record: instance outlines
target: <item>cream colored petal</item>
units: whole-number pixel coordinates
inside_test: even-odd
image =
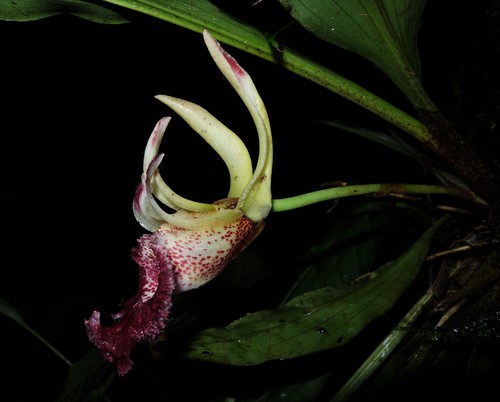
[[[213,204],[203,203],[192,201],[181,196],[174,192],[164,181],[158,171],[157,174],[152,178],[151,189],[152,193],[164,204],[176,210],[184,210],[201,213],[212,211],[218,209]]]
[[[159,221],[185,229],[196,230],[201,230],[207,228],[213,227],[214,225],[229,224],[235,220],[240,219],[243,215],[242,210],[220,208],[216,205],[213,205],[214,209],[210,212],[198,213],[186,210],[180,210],[175,213],[167,213],[160,207],[153,196],[151,189],[146,183],[150,183],[153,175],[157,169],[163,158],[163,154],[159,154],[151,162],[143,179],[143,182],[145,186],[146,210],[151,218],[157,223]]]
[[[143,163],[143,172],[146,172],[151,162],[158,154],[159,148],[163,138],[165,132],[168,125],[171,120],[171,117],[163,117],[158,121],[149,137],[145,150],[144,154]]]
[[[142,227],[151,232],[156,231],[164,222],[158,214],[154,210],[150,202],[147,191],[146,177],[146,173],[143,173],[141,179],[141,184],[137,187],[134,198],[133,203],[133,212],[136,219]]]
[[[237,62],[233,57],[226,52],[206,29],[203,34],[206,45],[216,64],[244,102],[251,114],[257,129],[259,140],[259,155],[255,171],[250,181],[242,194],[237,206],[244,211],[246,216],[256,222],[263,220],[269,213],[272,207],[271,180],[273,157],[272,140],[270,124],[267,112],[263,102],[250,76]]]
[[[184,100],[164,95],[158,95],[156,98],[170,107],[177,113],[219,154],[226,164],[230,175],[230,188],[228,193],[228,197],[239,198],[252,176],[253,170],[250,156],[246,147],[239,137],[206,110],[200,106]]]
[[[175,193],[164,181],[158,171],[155,171],[152,177],[151,184],[151,192],[164,204],[170,208],[176,210],[182,209],[195,212],[206,212],[216,210],[216,207],[212,204],[201,203],[189,200]],[[146,172],[153,159],[158,155],[158,151],[166,129],[171,119],[170,117],[164,117],[159,120],[152,132],[147,143],[145,150],[143,162],[143,171]]]

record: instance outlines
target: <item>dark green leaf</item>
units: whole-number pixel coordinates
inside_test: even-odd
[[[185,354],[190,358],[234,365],[249,365],[258,364],[269,360],[293,358],[336,347],[347,343],[368,324],[388,311],[413,281],[426,255],[434,233],[441,225],[441,221],[434,225],[409,249],[397,259],[381,267],[367,279],[352,286],[338,289],[328,287],[309,292],[297,297],[278,309],[261,311],[249,314],[235,321],[223,328],[210,328],[202,331],[194,336]]]
[[[280,2],[297,21],[308,30],[323,40],[353,52],[369,60],[382,70],[405,94],[417,108],[428,109],[427,98],[420,81],[420,64],[417,46],[417,37],[420,20],[426,0],[403,0],[399,1],[385,0],[364,1],[360,0],[280,0]]]
[[[116,8],[108,4],[104,6],[81,0],[9,0],[0,2],[0,20],[15,21],[31,21],[45,18],[60,14],[70,14],[95,22],[109,24],[117,24],[129,22],[129,19],[122,14],[114,10]]]
[[[370,128],[362,127],[346,123],[339,120],[324,120],[317,123],[322,124],[340,129],[354,134],[392,150],[408,157],[414,158],[415,156],[414,152],[409,152],[409,144],[403,144],[401,140],[396,140],[394,136],[384,132]]]
[[[393,202],[383,203],[367,203],[353,208],[343,217],[328,225],[325,229],[316,234],[320,238],[308,250],[305,257],[313,260],[306,268],[287,297],[286,301],[307,291],[329,286],[338,287],[348,284],[351,280],[373,269],[373,262],[377,253],[380,239],[380,233],[389,218],[389,212],[394,210]]]
[[[219,40],[230,45],[235,46],[248,52],[268,59],[272,58],[271,48],[264,34],[255,28],[236,19],[221,10],[211,2],[207,0],[171,0],[167,1],[161,0],[105,0],[113,3],[175,24],[193,31],[201,33],[204,29],[208,29]]]
[[[57,402],[95,402],[102,401],[105,393],[116,374],[115,370],[110,368],[103,358],[98,349],[93,349],[75,363],[68,373],[67,379],[61,392],[57,399]]]

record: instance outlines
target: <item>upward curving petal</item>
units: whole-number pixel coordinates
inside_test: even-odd
[[[176,210],[180,210],[182,209],[195,212],[204,212],[213,211],[216,209],[213,204],[201,203],[189,200],[177,194],[166,184],[158,171],[157,171],[152,175],[151,184],[151,192],[164,204],[170,208]],[[143,162],[143,171],[146,172],[153,159],[158,155],[159,148],[167,127],[171,119],[170,117],[164,117],[158,121],[150,136],[145,150]]]
[[[146,172],[151,162],[158,154],[159,148],[168,125],[171,120],[171,117],[163,117],[158,121],[153,130],[149,138],[145,149],[143,161],[143,172]]]
[[[219,154],[226,164],[230,175],[230,188],[228,193],[228,197],[238,198],[246,187],[252,176],[253,170],[251,158],[245,145],[237,135],[202,107],[184,100],[164,95],[157,95],[156,98],[170,107],[177,113]]]
[[[153,196],[149,185],[154,173],[157,169],[163,158],[164,154],[158,154],[151,162],[146,172],[142,176],[142,180],[137,190],[133,205],[134,214],[139,223],[148,230],[152,232],[157,230],[166,223],[180,228],[192,230],[201,230],[215,225],[228,224],[242,217],[242,210],[226,208],[222,205],[212,204],[214,209],[210,212],[198,213],[192,211],[180,210],[175,213],[168,213],[161,208]]]
[[[268,215],[272,207],[271,188],[271,180],[273,157],[272,140],[270,124],[267,112],[263,102],[250,76],[237,62],[233,57],[226,52],[207,30],[204,30],[203,35],[207,47],[216,64],[244,102],[251,114],[257,129],[259,140],[259,156],[254,174],[239,199],[238,206],[244,211],[246,216],[255,221],[260,221]]]
[[[161,218],[154,210],[150,202],[147,189],[146,178],[146,173],[143,173],[141,177],[141,182],[137,188],[134,196],[133,205],[133,212],[136,219],[142,227],[151,232],[155,231],[164,223]]]

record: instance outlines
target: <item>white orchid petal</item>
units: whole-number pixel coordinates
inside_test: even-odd
[[[184,229],[197,230],[212,227],[216,225],[223,225],[242,217],[242,211],[235,209],[229,209],[221,208],[213,203],[213,210],[209,212],[199,213],[187,210],[181,210],[172,214],[166,212],[159,206],[154,197],[149,186],[146,186],[146,194],[149,205],[148,211],[153,219],[161,219],[163,224],[167,223]],[[157,169],[163,158],[164,154],[158,154],[152,161],[146,172],[145,183],[150,183],[153,175]]]
[[[164,181],[158,171],[151,183],[152,192],[161,202],[168,206],[173,205],[171,208],[178,210],[184,210],[201,213],[213,211],[218,208],[213,204],[203,203],[192,201],[181,196],[174,192]]]
[[[141,178],[141,184],[137,188],[134,198],[133,203],[133,212],[136,219],[145,229],[151,232],[155,231],[164,223],[158,215],[154,211],[151,205],[148,197],[146,179],[146,174],[144,173]]]
[[[224,161],[229,171],[230,177],[230,188],[228,193],[228,197],[240,197],[252,176],[253,170],[250,156],[246,147],[239,137],[205,109],[193,103],[180,99],[164,95],[158,95],[156,98],[170,107],[184,119],[221,157]]]
[[[145,173],[153,160],[158,154],[159,148],[168,125],[171,119],[170,117],[163,117],[156,124],[149,138],[145,149],[143,161],[143,172]],[[151,184],[152,186],[151,190],[160,201],[171,209],[177,210],[182,209],[171,199],[173,198],[172,194],[175,194],[164,182],[162,178],[156,179],[161,175],[157,171],[154,176],[154,180]],[[164,184],[164,186],[156,185],[156,182],[160,182]]]
[[[158,121],[153,130],[148,140],[145,150],[143,161],[143,172],[146,172],[151,162],[158,154],[159,148],[163,138],[164,134],[169,123],[172,117],[163,117]]]
[[[151,192],[164,204],[170,208],[176,210],[184,209],[195,212],[203,212],[212,211],[217,208],[212,204],[201,203],[189,200],[175,193],[163,180],[159,172],[157,172],[152,176],[151,185]],[[143,171],[146,172],[153,159],[158,155],[159,148],[167,127],[171,119],[170,117],[164,117],[158,121],[149,138],[145,150],[143,164]]]
[[[251,114],[257,129],[259,140],[259,155],[255,171],[250,181],[240,197],[238,207],[244,211],[246,216],[255,221],[259,221],[265,218],[270,212],[272,205],[271,190],[270,186],[272,169],[272,161],[273,155],[271,129],[267,112],[263,102],[250,76],[238,63],[233,57],[226,52],[207,30],[204,30],[203,35],[207,47],[216,64],[244,102]]]
[[[166,212],[160,207],[153,196],[150,183],[151,183],[152,179],[158,168],[165,154],[158,154],[151,162],[148,167],[146,173],[146,183],[149,183],[149,185],[146,185],[146,191],[147,197],[152,208],[155,214],[161,219],[168,222],[169,216],[173,215]]]

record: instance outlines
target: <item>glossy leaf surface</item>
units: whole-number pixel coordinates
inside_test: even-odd
[[[368,324],[388,311],[413,281],[426,255],[433,236],[441,223],[437,223],[421,236],[408,250],[395,260],[384,265],[364,279],[351,286],[340,288],[327,287],[308,292],[293,299],[278,309],[258,311],[247,315],[222,328],[210,328],[202,331],[194,336],[186,354],[189,358],[234,365],[252,365],[271,360],[293,358],[337,347],[346,344]]]
[[[405,94],[414,104],[422,108],[421,101],[420,64],[417,46],[417,37],[419,24],[426,0],[405,0],[401,1],[383,0],[374,1],[350,0],[336,0],[332,1],[312,0],[280,0],[280,2],[297,21],[305,28],[323,40],[353,52],[369,60],[383,71]]]

